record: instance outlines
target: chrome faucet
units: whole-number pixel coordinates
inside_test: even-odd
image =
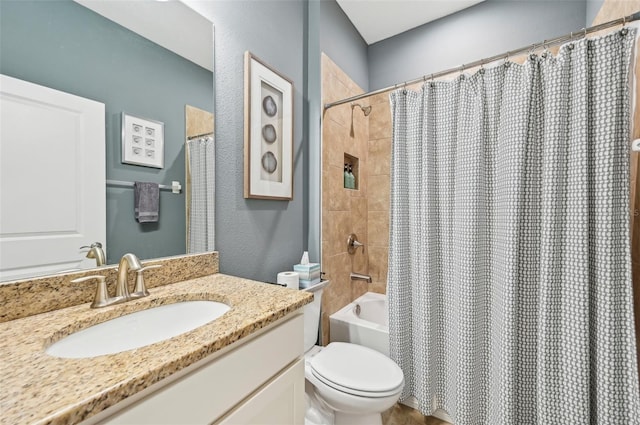
[[[367,282],[368,283],[372,283],[372,279],[371,276],[358,273],[351,272],[350,277],[351,280],[363,280]]]
[[[87,253],[86,258],[92,259],[96,259],[96,267],[102,267],[106,262],[106,257],[101,242],[95,242],[89,246],[83,246],[79,249],[90,249]]]
[[[140,298],[150,295],[145,286],[143,271],[161,267],[161,265],[152,265],[143,267],[137,257],[133,254],[127,252],[121,259],[117,270],[118,274],[116,285],[116,293],[114,297],[110,297],[108,293],[105,276],[101,275],[94,275],[78,278],[71,281],[73,283],[78,283],[90,280],[96,279],[98,282],[94,299],[90,308],[99,308],[121,303],[131,300]],[[128,282],[128,271],[136,271],[136,278],[135,287],[133,293],[129,293]]]
[[[116,298],[121,297],[125,300],[131,299],[131,297],[128,286],[128,270],[137,271],[143,268],[138,258],[133,254],[127,252],[121,259],[117,270],[118,274],[116,286]]]

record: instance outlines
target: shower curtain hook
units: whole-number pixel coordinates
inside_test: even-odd
[[[587,29],[585,28],[587,27],[583,28],[583,38],[586,38],[587,34]]]
[[[547,57],[549,51],[548,48],[547,41],[545,38],[543,41],[543,50],[542,57],[545,58]]]
[[[628,31],[625,25],[626,25],[627,20],[626,18],[628,17],[624,16],[623,17],[622,28],[620,32],[621,35],[624,36],[628,33]]]
[[[535,52],[535,48],[536,44],[534,43],[533,43],[528,53],[529,59],[533,61],[536,57]]]

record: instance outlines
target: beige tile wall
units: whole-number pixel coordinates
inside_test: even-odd
[[[390,182],[391,145],[391,114],[388,93],[384,93],[369,98],[369,102],[372,107],[372,111],[369,117],[369,134],[368,149],[369,169],[368,226],[370,230],[368,237],[369,241],[369,271],[373,281],[370,290],[373,292],[386,293],[386,282],[388,266],[389,228]]]
[[[352,112],[350,104],[340,105],[326,111],[323,118],[322,213],[322,270],[331,282],[324,293],[322,309],[322,343],[329,343],[329,316],[359,296],[368,291],[385,293],[386,289],[386,279],[388,244],[389,173],[391,124],[387,95],[358,101],[364,106],[377,102],[368,118],[357,108]],[[323,104],[363,93],[362,89],[327,56],[322,54],[322,88]],[[359,175],[358,190],[344,189],[343,184],[344,153],[359,158]],[[346,240],[350,233],[357,234],[359,241],[365,244],[365,250],[358,249],[355,255],[348,254]],[[350,281],[350,271],[372,275],[372,285],[362,281]]]

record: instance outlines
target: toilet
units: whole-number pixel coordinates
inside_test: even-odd
[[[404,385],[404,377],[401,369],[393,360],[375,350],[352,343],[333,342],[325,347],[315,346],[320,320],[320,309],[323,289],[329,282],[325,281],[304,290],[314,294],[314,301],[304,307],[305,370],[307,407],[306,425],[323,424],[348,425],[382,425],[381,413],[390,408],[397,402]]]

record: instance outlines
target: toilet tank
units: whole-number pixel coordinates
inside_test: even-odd
[[[316,343],[318,339],[318,334],[320,321],[322,296],[323,290],[329,283],[329,281],[322,281],[322,282],[304,289],[304,290],[313,294],[314,298],[313,302],[304,306],[304,350],[305,352],[312,348]]]

